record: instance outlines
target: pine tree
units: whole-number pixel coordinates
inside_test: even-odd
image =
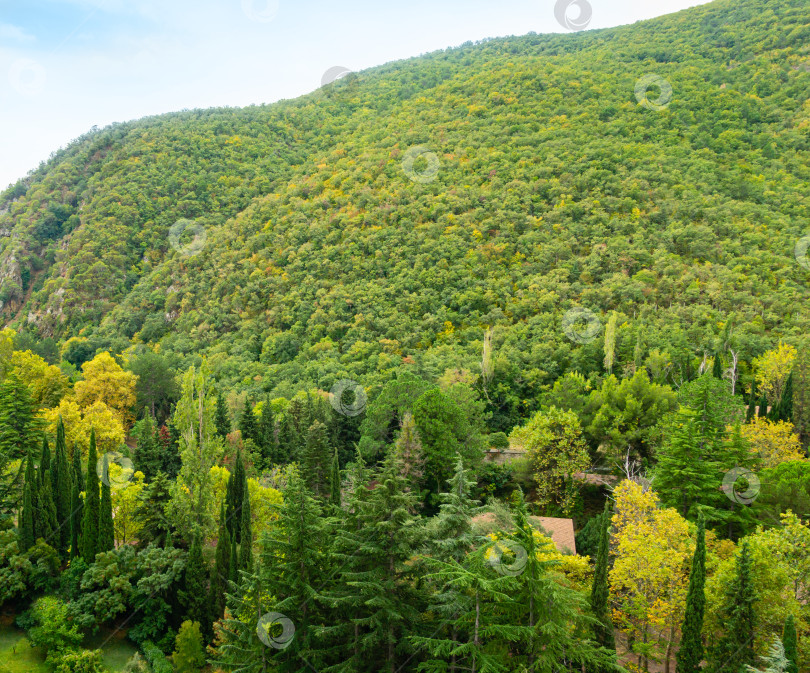
[[[609,591],[608,568],[610,513],[609,503],[606,502],[601,520],[593,583],[590,598],[591,611],[598,622],[594,625],[595,640],[601,645],[611,650],[615,650],[615,644],[614,633],[609,604]]]
[[[306,442],[302,457],[302,474],[308,487],[315,495],[323,498],[328,497],[330,456],[327,430],[325,425],[319,421],[315,421],[309,428],[307,432]]]
[[[735,673],[742,670],[744,666],[756,664],[753,643],[757,619],[754,607],[756,597],[751,576],[752,560],[748,540],[744,539],[736,558],[736,575],[726,591],[720,613],[723,632],[719,640],[709,651],[709,671],[716,673],[731,671]]]
[[[217,394],[217,400],[215,418],[215,425],[217,433],[224,440],[231,431],[231,422],[226,403],[220,389]]]
[[[200,623],[206,640],[210,640],[211,632],[211,624],[208,585],[208,571],[203,557],[200,536],[196,535],[192,543],[186,562],[183,579],[183,586],[178,592],[178,603],[185,608],[184,620],[196,621]]]
[[[703,659],[704,652],[701,634],[703,626],[705,603],[705,560],[706,556],[705,539],[705,519],[701,516],[698,523],[696,546],[691,567],[684,619],[681,631],[682,634],[680,648],[676,656],[677,663],[676,668],[676,673],[699,673],[701,669],[700,664]]]
[[[101,496],[99,509],[98,542],[96,549],[97,553],[102,552],[111,551],[115,548],[113,514],[112,516],[111,490],[109,480],[109,468],[107,456],[105,455],[102,466]]]
[[[797,634],[793,615],[789,615],[785,622],[782,640],[784,648],[784,655],[788,662],[788,665],[784,673],[798,673],[798,661],[797,638]]]
[[[341,505],[341,478],[339,464],[339,460],[337,448],[335,448],[330,472],[330,503],[339,509]]]
[[[19,548],[23,553],[28,551],[36,542],[35,533],[35,525],[33,492],[36,488],[35,474],[32,457],[29,453],[26,462],[25,477],[23,493],[23,505],[20,517],[20,541]]]
[[[55,452],[54,460],[51,467],[53,492],[57,515],[57,522],[59,529],[58,551],[64,558],[67,554],[71,538],[71,512],[72,478],[70,471],[65,440],[64,426],[61,417],[57,421]]]
[[[54,500],[51,480],[50,453],[47,437],[43,436],[42,450],[38,475],[38,505],[40,509],[39,523],[37,533],[38,537],[42,537],[46,543],[55,548],[58,547],[59,534],[56,505]]]
[[[215,557],[215,564],[212,572],[211,583],[211,598],[210,602],[213,620],[217,620],[223,616],[226,605],[226,595],[230,574],[231,540],[228,530],[225,503],[223,499],[221,506],[220,519]]]
[[[252,548],[253,538],[252,529],[251,510],[249,493],[246,488],[244,496],[241,513],[241,518],[240,551],[238,568],[243,571],[249,573],[253,571]]]
[[[91,429],[87,468],[86,489],[81,527],[80,549],[82,558],[89,564],[93,563],[98,550],[100,509],[99,494],[99,481],[97,473],[97,460],[95,430]]]

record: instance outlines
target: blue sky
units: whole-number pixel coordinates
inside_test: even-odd
[[[0,0],[0,190],[24,175],[55,151],[92,127],[181,109],[217,106],[241,106],[294,97],[317,88],[325,71],[334,66],[361,69],[482,38],[538,32],[569,32],[555,17],[555,0],[409,0],[405,1],[235,0]],[[590,3],[589,29],[621,25],[700,4],[706,0],[560,0]],[[567,15],[576,20],[579,10],[570,7]]]

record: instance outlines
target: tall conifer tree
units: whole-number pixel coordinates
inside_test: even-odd
[[[80,549],[82,558],[89,564],[93,564],[98,549],[100,508],[99,495],[99,481],[97,471],[97,459],[95,430],[91,428],[90,443],[88,457],[86,481],[86,489],[81,527]]]
[[[601,645],[615,651],[615,642],[609,599],[608,563],[609,547],[609,529],[611,521],[609,503],[606,501],[600,524],[600,530],[592,588],[590,598],[591,609],[598,622],[594,627],[596,641]]]
[[[102,552],[111,551],[115,548],[114,535],[114,527],[112,511],[111,494],[111,490],[109,476],[109,466],[107,456],[105,455],[102,466],[101,495],[99,510],[98,538],[97,553]]]
[[[798,673],[798,662],[797,635],[794,618],[792,614],[787,617],[785,622],[782,640],[783,642],[785,657],[789,663],[784,673]]]
[[[64,426],[60,416],[57,423],[54,459],[51,468],[53,492],[59,530],[59,539],[58,550],[62,556],[66,555],[70,544],[71,534],[71,513],[72,477],[70,471],[65,440]]]
[[[220,518],[214,566],[211,579],[211,598],[210,602],[213,620],[217,620],[223,616],[226,605],[226,595],[230,573],[231,540],[228,532],[227,517],[224,499],[221,504]]]
[[[38,504],[40,511],[38,536],[43,538],[46,543],[55,548],[59,548],[59,534],[56,505],[54,499],[51,478],[51,459],[49,445],[47,439],[44,435],[38,475]]]
[[[253,561],[252,560],[252,544],[253,540],[252,529],[251,510],[249,493],[246,488],[244,495],[243,503],[241,513],[241,529],[240,542],[239,569],[249,573],[252,572]]]
[[[691,567],[684,619],[681,631],[682,635],[680,647],[676,657],[677,663],[676,669],[677,673],[699,673],[704,654],[702,639],[702,634],[705,604],[705,560],[706,556],[705,539],[705,519],[701,516],[698,522],[696,546]]]
[[[196,535],[192,543],[187,559],[183,579],[183,586],[178,592],[179,603],[185,608],[184,620],[196,621],[200,623],[206,640],[210,640],[212,632],[211,625],[211,607],[209,603],[208,578],[208,571],[203,557],[200,536]]]
[[[36,488],[35,473],[31,455],[29,454],[26,460],[25,478],[23,490],[23,504],[20,516],[20,550],[24,553],[34,545],[36,541],[35,534],[35,522],[33,493]]]

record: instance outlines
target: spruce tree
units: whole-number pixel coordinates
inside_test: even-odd
[[[330,473],[330,503],[339,509],[341,505],[341,478],[339,464],[338,450],[335,448],[332,461]]]
[[[698,523],[696,546],[691,567],[684,619],[681,630],[682,634],[680,648],[676,656],[676,673],[699,673],[701,669],[700,664],[703,659],[704,652],[701,634],[703,626],[705,603],[705,561],[706,557],[705,538],[705,519],[701,516]]]
[[[38,494],[37,498],[40,511],[38,536],[43,538],[46,543],[55,548],[59,547],[59,534],[56,505],[54,500],[51,479],[51,462],[49,445],[46,437],[44,435],[38,475]]]
[[[166,506],[171,499],[171,483],[164,472],[159,472],[151,483],[147,484],[139,497],[139,502],[133,517],[140,527],[138,538],[141,546],[152,544],[162,547],[168,546],[173,528],[172,522],[166,514]]]
[[[252,531],[251,510],[249,493],[246,488],[244,496],[241,513],[240,551],[238,568],[248,573],[252,572],[253,561],[252,560],[252,546],[253,538]]]
[[[784,648],[784,653],[788,663],[785,673],[798,673],[798,661],[797,638],[797,634],[793,615],[789,615],[785,622],[782,640]]]
[[[215,418],[215,426],[218,435],[224,440],[231,431],[231,421],[225,401],[221,391],[218,391],[217,396]]]
[[[57,515],[57,522],[59,529],[58,551],[63,557],[67,555],[71,537],[71,512],[72,478],[70,471],[65,440],[64,426],[61,417],[57,421],[55,452],[54,459],[51,467],[53,492]]]
[[[609,503],[606,501],[601,519],[593,582],[590,598],[591,611],[598,622],[594,625],[595,640],[601,645],[611,650],[615,650],[615,644],[614,633],[609,604],[609,592],[608,569],[610,513]]]
[[[26,461],[25,478],[23,492],[23,504],[20,516],[20,543],[19,547],[21,552],[25,553],[36,543],[35,532],[35,527],[34,504],[33,493],[36,488],[35,474],[32,457],[29,453]]]
[[[198,621],[201,625],[204,637],[209,641],[212,634],[208,587],[208,571],[203,557],[200,536],[196,535],[193,540],[186,562],[186,566],[184,572],[182,588],[178,591],[178,603],[185,608],[184,620]]]
[[[447,561],[452,559],[460,562],[473,546],[483,543],[481,537],[473,532],[472,519],[482,511],[479,501],[472,498],[472,491],[476,483],[470,476],[470,471],[465,469],[461,456],[457,456],[454,474],[447,482],[448,490],[439,496],[440,504],[438,513],[433,519],[428,530],[428,548],[431,554],[441,560]]]
[[[102,552],[111,551],[115,548],[113,515],[112,514],[111,491],[109,480],[109,466],[106,454],[103,459],[102,470],[101,496],[99,508],[98,543],[96,549],[97,553]]]
[[[754,666],[756,659],[753,648],[753,644],[757,619],[754,607],[756,597],[751,575],[752,560],[748,540],[744,538],[736,558],[736,574],[730,585],[726,590],[720,612],[722,631],[720,638],[710,650],[708,660],[710,673],[721,673],[742,671],[746,665]]]
[[[230,572],[231,540],[228,531],[225,503],[223,499],[221,506],[220,518],[214,566],[211,579],[211,598],[210,602],[213,621],[223,617],[226,605],[226,594]]]
[[[99,495],[99,481],[97,473],[97,460],[95,430],[91,428],[86,479],[86,491],[82,516],[80,545],[81,557],[89,564],[93,564],[98,549],[100,508]]]
[[[325,498],[329,496],[329,479],[330,453],[328,443],[328,433],[325,425],[319,421],[314,421],[307,431],[306,442],[302,457],[302,474],[309,489],[317,496]]]

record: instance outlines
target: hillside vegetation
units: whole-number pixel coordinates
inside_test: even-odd
[[[527,35],[471,44],[352,75],[300,99],[260,107],[184,112],[93,130],[6,192],[0,218],[3,316],[10,325],[39,337],[85,336],[94,348],[121,351],[131,343],[160,343],[161,351],[185,357],[209,354],[215,375],[236,385],[286,394],[313,385],[328,389],[336,376],[350,375],[372,390],[403,365],[431,377],[449,369],[477,370],[486,327],[493,326],[495,401],[503,429],[531,411],[532,399],[568,369],[590,374],[602,370],[602,335],[583,346],[565,337],[561,319],[570,307],[586,307],[604,322],[614,310],[618,315],[616,370],[641,365],[652,344],[671,357],[673,384],[690,378],[732,316],[742,361],[806,331],[808,270],[793,259],[796,242],[809,231],[810,13],[802,0],[720,1],[632,26],[566,35]],[[671,103],[659,111],[640,104],[633,93],[637,81],[649,72],[672,84]],[[199,254],[182,254],[169,244],[169,228],[183,218],[205,229],[205,242]],[[402,165],[408,149],[422,146],[436,155],[439,171],[431,182],[411,180]],[[426,169],[424,157],[413,165],[417,176]]]

